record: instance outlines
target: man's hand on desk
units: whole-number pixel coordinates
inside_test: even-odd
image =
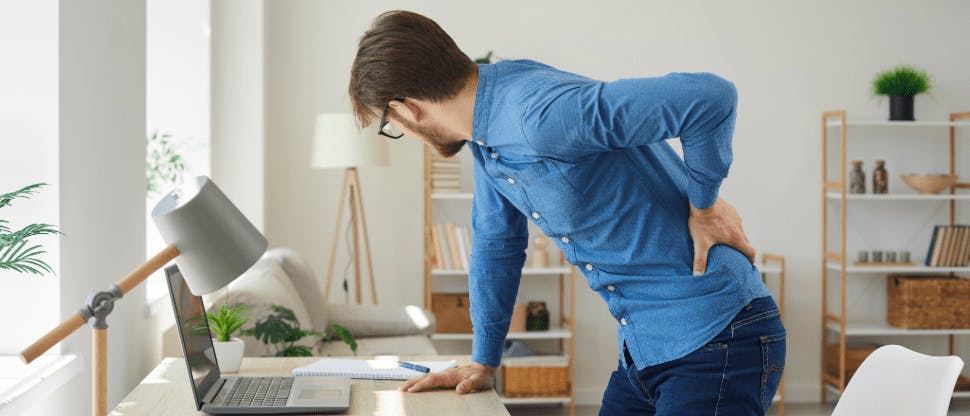
[[[408,392],[417,392],[437,388],[450,388],[454,387],[457,393],[462,394],[480,390],[487,390],[493,387],[495,367],[489,367],[476,363],[472,363],[468,365],[443,371],[439,373],[426,374],[407,380],[400,390]]]

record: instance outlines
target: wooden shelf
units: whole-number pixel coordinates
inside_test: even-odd
[[[571,269],[567,267],[551,267],[547,268],[522,268],[522,276],[543,276],[552,275],[569,274]],[[467,276],[469,272],[465,270],[449,269],[432,269],[431,274],[434,276]]]
[[[861,274],[868,273],[948,273],[953,272],[957,273],[964,272],[970,272],[970,267],[931,267],[920,265],[906,267],[894,266],[883,267],[875,266],[853,266],[849,265],[845,268],[847,273],[857,273]],[[827,262],[827,269],[836,271],[841,269],[840,263],[836,262]]]
[[[761,273],[773,274],[777,274],[783,272],[780,266],[773,264],[755,264]]]
[[[959,335],[970,334],[970,329],[906,329],[894,327],[884,322],[849,322],[846,328],[846,336],[883,336],[902,335],[911,336],[934,335]],[[826,327],[830,330],[837,332],[840,330],[840,326],[837,322],[826,322]]]
[[[512,398],[500,395],[501,402],[506,405],[523,405],[546,404],[561,404],[568,405],[570,402],[570,397],[534,397]]]
[[[508,332],[507,340],[517,339],[568,339],[573,337],[568,328],[554,327],[546,331]],[[473,334],[469,333],[434,333],[430,335],[432,340],[472,340]]]
[[[941,128],[932,132],[949,143],[947,155],[950,174],[955,174],[958,163],[964,160],[957,156],[957,128],[970,127],[970,112],[951,113],[948,120],[926,121],[901,121],[849,119],[844,109],[822,112],[821,147],[821,170],[824,174],[822,180],[822,233],[821,248],[823,263],[821,300],[822,304],[822,319],[825,324],[820,339],[823,349],[828,345],[840,345],[843,339],[831,333],[844,330],[846,336],[944,336],[949,338],[950,354],[954,353],[952,335],[970,334],[970,329],[906,329],[894,327],[885,322],[849,322],[846,315],[830,312],[829,303],[830,291],[829,282],[830,276],[825,271],[845,271],[832,286],[838,291],[839,299],[844,306],[847,301],[847,274],[884,277],[886,273],[917,273],[921,274],[970,272],[970,267],[928,267],[919,262],[915,265],[853,265],[854,252],[841,249],[847,247],[847,214],[849,202],[864,201],[949,201],[949,221],[952,225],[956,220],[956,202],[970,200],[970,194],[964,192],[951,194],[949,189],[940,194],[924,195],[903,187],[899,189],[902,193],[882,194],[843,194],[848,185],[847,144],[852,139],[849,128],[832,129],[835,127],[912,128]],[[833,384],[833,380],[822,376],[821,389],[839,395],[843,392]],[[838,171],[839,181],[831,182],[830,167]],[[959,183],[954,186],[957,190],[970,188],[967,183]],[[952,397],[970,397],[970,392],[957,392]],[[833,222],[841,225],[830,235],[829,227]],[[828,360],[824,354],[819,367],[825,369]],[[931,131],[919,134],[920,140]],[[830,247],[830,241],[840,241]],[[866,292],[871,291],[872,285],[868,285]],[[838,160],[834,166],[830,166],[833,160]],[[827,402],[824,393],[821,401]]]
[[[900,121],[878,120],[850,119],[846,119],[846,126],[873,127],[970,127],[970,122],[962,121]],[[837,120],[830,120],[826,122],[826,127],[837,127],[841,126],[841,122]]]
[[[903,193],[895,194],[851,194],[847,193],[845,199],[849,201],[935,201],[958,200],[970,200],[970,194],[953,194],[945,193],[928,195],[924,194],[907,194]],[[833,201],[841,201],[841,193],[837,192],[828,192],[826,195],[827,199]]]
[[[432,200],[473,200],[473,193],[431,193],[430,196]]]

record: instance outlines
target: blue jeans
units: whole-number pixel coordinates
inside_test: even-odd
[[[637,370],[624,344],[623,359],[618,369],[613,372],[602,400],[600,416],[639,415],[723,415],[727,416],[764,415],[771,404],[781,378],[785,363],[786,345],[786,332],[781,322],[778,309],[771,297],[763,297],[754,300],[740,311],[726,328],[706,345],[682,358]]]

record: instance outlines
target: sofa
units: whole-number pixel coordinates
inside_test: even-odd
[[[302,328],[325,332],[335,323],[347,328],[354,336],[358,345],[358,355],[433,355],[438,354],[428,336],[436,329],[433,313],[420,307],[411,305],[383,305],[326,303],[316,276],[307,264],[295,251],[285,248],[274,248],[266,252],[257,263],[229,285],[227,290],[221,290],[202,297],[208,310],[215,310],[225,303],[229,305],[240,303],[250,305],[246,315],[251,319],[244,327],[249,328],[260,318],[270,313],[269,304],[284,306],[292,310]],[[296,344],[310,347],[316,356],[353,356],[351,348],[341,341],[316,342],[317,337],[307,337]],[[241,336],[246,345],[244,356],[268,356],[274,353],[269,346],[250,336]],[[174,342],[178,345],[177,335],[171,327],[163,337],[175,336]],[[172,355],[169,347],[165,347],[162,353]],[[172,345],[167,338],[163,344]],[[179,350],[173,355],[181,355]]]

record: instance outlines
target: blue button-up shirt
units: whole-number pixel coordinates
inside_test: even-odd
[[[590,287],[604,299],[618,324],[618,345],[626,345],[638,369],[677,359],[699,348],[720,332],[746,303],[755,298],[770,295],[756,267],[738,250],[719,244],[710,249],[706,273],[693,276],[693,247],[688,228],[689,202],[702,209],[713,205],[732,160],[731,146],[737,97],[733,84],[710,73],[674,73],[661,77],[629,79],[604,82],[565,72],[534,61],[522,60],[480,65],[473,120],[473,140],[467,143],[474,158],[475,189],[472,207],[472,245],[469,278],[470,307],[474,330],[472,360],[487,366],[499,365],[528,245],[528,220],[533,222],[560,247],[567,261],[583,272]],[[679,157],[665,139],[680,137],[684,158]]]

